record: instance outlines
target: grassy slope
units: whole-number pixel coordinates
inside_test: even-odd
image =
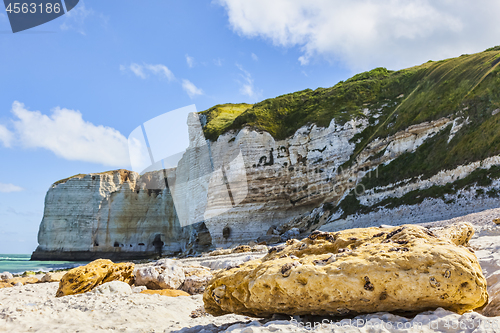
[[[236,118],[253,105],[243,103],[241,104],[229,104],[217,105],[207,110],[200,112],[200,114],[205,115],[207,119],[207,123],[204,129],[204,133],[207,138],[215,141],[220,134],[228,127],[233,123]]]

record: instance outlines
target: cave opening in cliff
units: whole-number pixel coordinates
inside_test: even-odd
[[[161,239],[161,235],[160,234],[156,234],[152,244],[155,247],[155,251],[159,254],[158,255],[160,258],[162,254],[162,250],[164,243]]]

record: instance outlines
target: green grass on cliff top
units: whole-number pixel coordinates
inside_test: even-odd
[[[395,121],[390,130],[379,130],[378,134],[394,133],[411,125],[445,116],[458,110],[462,104],[472,101],[482,89],[477,89],[500,61],[500,47],[495,47],[483,52],[435,62],[430,61],[422,65],[396,71],[391,71],[384,68],[377,68],[371,71],[358,74],[353,77],[330,88],[308,89],[268,99],[253,105],[244,104],[232,105],[235,111],[221,113],[229,116],[209,118],[204,133],[213,140],[222,134],[232,129],[238,130],[246,126],[269,132],[275,139],[284,139],[292,135],[302,126],[313,123],[326,128],[333,118],[341,124],[353,118],[364,117],[362,111],[365,107],[373,110],[387,104],[386,109],[390,108],[392,104],[404,102],[393,116]],[[227,104],[214,107],[201,113],[211,114],[216,110],[232,106]],[[398,99],[401,94],[405,97]]]
[[[214,141],[231,125],[238,116],[248,109],[252,107],[252,104],[241,103],[243,104],[229,104],[217,105],[207,110],[200,112],[200,114],[205,115],[208,123],[204,126],[204,133],[207,138]]]

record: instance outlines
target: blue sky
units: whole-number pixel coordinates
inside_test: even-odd
[[[329,87],[361,71],[380,66],[398,69],[425,62],[480,51],[500,43],[500,29],[494,15],[500,11],[500,3],[485,0],[482,6],[462,1],[391,0],[375,2],[367,0],[341,1],[306,0],[288,1],[281,0],[159,1],[84,0],[69,13],[51,22],[24,32],[12,35],[5,11],[0,8],[0,253],[29,253],[37,247],[36,235],[43,214],[44,196],[53,182],[72,175],[130,167],[123,141],[133,129],[148,120],[171,110],[192,104],[200,111],[220,103],[237,102],[251,103],[306,88]]]

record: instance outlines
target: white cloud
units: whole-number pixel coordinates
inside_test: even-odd
[[[304,65],[314,58],[324,58],[334,61],[339,61],[353,69],[370,68],[376,66],[399,68],[421,63],[431,59],[436,60],[467,53],[477,52],[492,46],[499,44],[500,26],[496,17],[500,11],[500,2],[496,0],[484,0],[479,3],[462,0],[389,0],[385,1],[365,0],[352,0],[348,1],[336,0],[254,0],[250,1],[232,0],[216,0],[226,9],[232,29],[239,34],[246,37],[260,37],[270,41],[276,46],[289,47],[300,47],[303,53],[298,60]]]
[[[169,70],[167,66],[161,64],[153,65],[148,64],[144,66],[152,73],[158,76],[167,78],[170,81],[174,79],[175,77],[171,71]]]
[[[0,183],[0,192],[4,193],[19,192],[24,190],[23,188],[12,184],[8,184]]]
[[[147,78],[146,77],[146,75],[144,71],[144,67],[138,64],[134,63],[132,63],[129,68],[135,75],[143,79]]]
[[[140,78],[145,79],[148,77],[148,73],[157,76],[161,78],[166,78],[170,81],[174,80],[175,78],[174,74],[170,70],[168,67],[162,64],[158,64],[154,65],[150,64],[145,64],[141,65],[136,63],[133,63],[129,66],[120,65],[120,70],[124,72],[129,70],[135,75]]]
[[[193,83],[186,79],[183,79],[182,82],[182,86],[185,91],[186,91],[190,98],[193,98],[197,96],[198,95],[202,95],[203,93],[203,91],[199,88],[196,87]]]
[[[73,30],[83,35],[86,35],[85,28],[85,21],[91,16],[96,14],[93,9],[89,8],[88,10],[82,0],[77,6],[66,14],[63,22],[60,27],[62,31]],[[97,15],[102,19],[105,18],[101,15]]]
[[[258,61],[259,60],[258,56],[254,53],[252,53],[251,56],[254,61]]]
[[[216,59],[214,59],[214,64],[219,67],[222,66],[222,59],[218,58]]]
[[[0,124],[0,143],[1,143],[6,147],[11,147],[11,145],[13,138],[13,133],[10,131],[4,126]]]
[[[243,80],[244,81],[237,81],[241,84],[240,93],[249,97],[254,98],[258,96],[258,95],[255,90],[254,85],[254,81],[250,73],[244,69],[241,65],[237,64],[236,65],[240,71],[243,71],[240,75]]]
[[[16,141],[25,148],[41,148],[49,150],[59,157],[69,160],[89,162],[102,164],[107,166],[126,167],[130,165],[128,153],[128,141],[120,132],[112,128],[93,124],[83,120],[81,112],[58,107],[53,110],[50,116],[43,114],[39,111],[31,111],[25,108],[24,104],[16,101],[12,107],[12,113],[16,118],[13,122],[15,130]]]
[[[194,58],[189,56],[189,55],[186,54],[186,61],[189,68],[192,68],[194,65]]]

